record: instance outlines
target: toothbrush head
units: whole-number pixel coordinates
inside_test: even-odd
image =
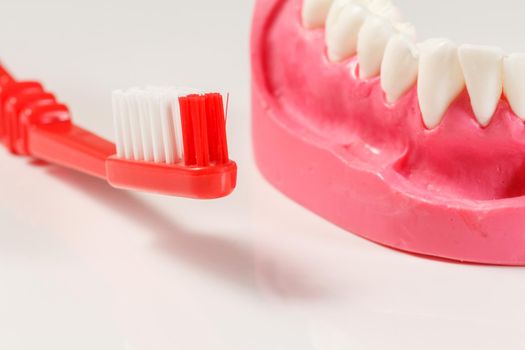
[[[190,89],[148,87],[144,89],[135,88],[124,91],[120,90],[114,91],[112,95],[116,145],[116,155],[107,159],[106,164],[107,181],[113,186],[118,188],[138,190],[193,198],[208,199],[223,197],[231,193],[235,187],[237,168],[235,163],[229,159],[226,134],[226,113],[222,95],[218,93],[203,93]]]

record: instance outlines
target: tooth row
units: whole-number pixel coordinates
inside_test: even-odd
[[[138,88],[133,88],[125,91],[117,90],[112,93],[113,114],[116,134],[116,148],[118,157],[129,160],[171,164],[179,163],[183,158],[182,133],[180,119],[179,97],[198,92],[188,89],[177,89],[169,87],[149,87],[144,89]]]
[[[506,56],[500,48],[466,45],[458,46],[446,39],[431,39],[417,45],[413,42],[416,33],[411,25],[401,21],[401,17],[396,7],[388,0],[303,0],[303,24],[310,29],[325,27],[325,36],[328,58],[334,62],[341,62],[356,55],[359,63],[359,78],[368,79],[380,75],[381,85],[388,103],[395,103],[417,84],[417,92],[424,125],[430,129],[437,127],[452,103],[466,87],[469,94],[473,111],[480,125],[488,126],[504,93],[515,114],[525,121],[525,55],[514,55]]]

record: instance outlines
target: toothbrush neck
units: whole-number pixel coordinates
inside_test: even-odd
[[[35,125],[29,130],[28,145],[29,153],[35,157],[101,178],[106,180],[106,162],[107,158],[115,154],[115,145],[108,141],[86,130],[67,122],[63,123],[55,123],[47,125]]]

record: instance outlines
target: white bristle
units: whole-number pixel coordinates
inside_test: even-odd
[[[160,98],[154,94],[148,93],[148,102],[150,119],[151,127],[151,135],[153,146],[153,161],[156,163],[161,163],[165,161],[164,154],[164,142],[162,138],[162,126],[160,122]]]
[[[171,164],[175,163],[175,152],[174,148],[176,144],[175,141],[175,131],[173,125],[173,115],[170,105],[171,107],[170,99],[173,97],[165,93],[160,96],[160,115],[161,121],[164,150],[166,163]]]
[[[171,100],[171,108],[173,115],[173,122],[174,132],[176,136],[175,139],[175,155],[176,159],[181,160],[183,159],[183,150],[182,129],[181,120],[180,107],[178,101],[178,96]]]
[[[139,161],[144,159],[142,135],[140,121],[138,104],[136,99],[138,92],[137,90],[132,90],[127,93],[126,102],[128,106],[129,119],[130,123],[133,155],[133,159]]]
[[[120,121],[121,131],[123,143],[123,150],[124,158],[128,159],[132,159],[132,137],[130,124],[129,111],[129,107],[126,102],[127,96],[123,93],[118,96],[118,101],[120,113],[119,117]]]
[[[120,99],[121,91],[114,91],[112,97],[112,107],[114,123],[115,133],[116,155],[120,158],[124,157],[124,145],[121,121]]]
[[[158,163],[175,164],[181,162],[184,157],[179,97],[191,94],[201,94],[198,90],[187,88],[178,89],[170,87],[146,87],[145,89],[133,88],[126,91],[117,90],[112,93],[116,145],[118,157],[129,160],[154,162]]]
[[[150,162],[154,160],[153,153],[153,145],[152,136],[151,121],[147,96],[144,92],[140,91],[136,97],[138,106],[140,124],[141,128],[141,133],[143,145],[143,150],[144,160]]]

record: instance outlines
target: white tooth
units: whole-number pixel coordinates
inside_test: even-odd
[[[353,2],[353,0],[333,0],[327,15],[326,24],[327,27],[333,25],[346,5]]]
[[[505,94],[514,113],[521,119],[525,120],[525,54],[512,54],[504,60],[504,88]]]
[[[329,23],[334,21],[339,15],[344,7],[348,4],[352,4],[361,6],[366,9],[370,12],[379,16],[387,19],[393,22],[402,22],[402,17],[397,7],[393,5],[390,0],[333,0],[332,4],[329,10],[326,22]]]
[[[400,12],[398,8],[392,4],[391,0],[368,0],[368,9],[373,13],[377,15],[388,19],[392,21],[401,21],[402,17]]]
[[[303,25],[308,29],[313,29],[320,28],[324,26],[327,15],[333,0],[304,0],[302,10],[302,15]]]
[[[462,67],[467,89],[469,93],[473,110],[478,122],[483,126],[487,126],[490,122],[501,97],[503,86],[503,61],[504,53],[502,49],[482,46],[463,45],[458,49],[460,63]]]
[[[418,51],[414,44],[407,38],[399,34],[392,37],[386,47],[381,68],[381,86],[385,92],[388,103],[393,103],[403,96],[409,89],[413,87],[416,82],[418,74]]]
[[[359,33],[358,37],[357,52],[359,60],[359,74],[360,78],[365,79],[377,76],[380,72],[381,64],[386,46],[393,33],[393,29],[389,21],[376,16],[369,16],[364,23]]]
[[[330,60],[335,62],[339,62],[350,57],[356,53],[357,41],[358,33],[368,14],[366,10],[362,7],[351,3],[347,3],[338,14],[334,14],[330,21],[327,21],[326,34],[327,53]]]
[[[442,39],[433,39],[423,43],[420,47],[418,90],[419,101],[424,123],[428,129],[432,129],[438,126],[450,105],[462,91],[464,89],[465,83],[460,63],[459,62],[457,46],[448,40]]]
[[[416,31],[414,25],[408,22],[394,22],[393,25],[396,30],[400,33],[404,35],[412,40],[416,40]]]

